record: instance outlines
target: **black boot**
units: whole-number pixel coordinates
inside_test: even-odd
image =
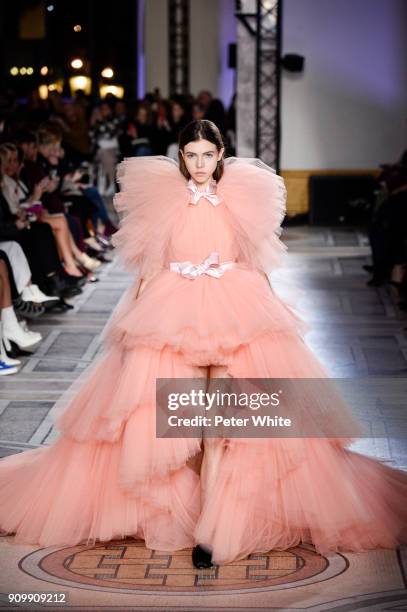
[[[65,301],[63,297],[61,297],[57,302],[53,302],[50,308],[51,311],[64,312],[65,312],[74,308],[74,306]]]
[[[212,558],[212,554],[208,550],[203,548],[202,546],[198,544],[194,548],[192,552],[192,560],[193,564],[196,568],[201,569],[213,567]]]
[[[58,273],[47,278],[47,282],[46,291],[47,295],[58,296],[56,297],[67,298],[72,297],[78,295],[83,292],[79,286],[78,286],[77,282],[70,280],[74,278],[62,273]]]
[[[67,274],[64,270],[61,274],[62,279],[66,282],[69,287],[79,287],[79,288],[85,285],[87,281],[87,279],[86,275],[83,275],[79,277]]]

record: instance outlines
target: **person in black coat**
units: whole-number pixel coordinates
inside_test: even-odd
[[[81,293],[74,283],[67,278],[60,260],[52,228],[46,223],[28,221],[23,212],[18,216],[12,215],[7,202],[0,190],[0,241],[14,240],[22,247],[30,266],[33,282],[39,286],[41,290],[50,295],[56,295],[67,297]]]

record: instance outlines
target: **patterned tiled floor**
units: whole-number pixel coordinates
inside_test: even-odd
[[[233,609],[246,610],[396,610],[407,609],[407,551],[381,551],[359,554],[338,554],[322,557],[305,545],[279,554],[252,555],[247,559],[221,568],[199,571],[193,569],[188,550],[165,554],[145,549],[142,542],[131,539],[92,546],[38,548],[14,544],[11,536],[0,539],[0,609],[9,609],[8,592],[66,592],[72,609],[185,610]],[[369,427],[373,437],[360,440],[355,445],[356,450],[385,459],[389,464],[407,469],[407,442],[399,433],[406,426],[407,417],[401,401],[407,370],[407,317],[397,309],[396,302],[387,288],[366,288],[367,276],[361,266],[369,261],[369,250],[364,236],[353,230],[292,227],[283,233],[290,250],[284,269],[275,272],[272,281],[277,291],[299,310],[312,326],[306,340],[328,368],[332,376],[369,378],[373,392],[380,376],[379,403],[367,409],[362,400],[358,406],[359,415]],[[84,293],[73,301],[75,310],[63,315],[47,315],[31,327],[43,332],[44,340],[39,348],[24,364],[20,374],[1,379],[0,391],[0,455],[6,455],[52,442],[54,435],[50,411],[56,399],[96,356],[101,349],[100,334],[112,310],[131,280],[122,270],[119,261],[103,266],[99,282],[86,287]]]
[[[86,285],[83,293],[72,301],[74,309],[64,314],[47,315],[36,321],[30,328],[41,331],[44,339],[38,349],[29,357],[23,357],[24,364],[18,375],[2,378],[0,390],[0,454],[3,456],[20,449],[30,448],[51,442],[52,436],[52,420],[47,416],[57,398],[86,367],[101,349],[100,333],[113,309],[130,282],[130,277],[122,271],[119,261],[115,260],[111,263],[105,264],[98,276],[99,282]]]

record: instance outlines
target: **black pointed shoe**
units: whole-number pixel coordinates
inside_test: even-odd
[[[206,550],[199,544],[193,548],[192,555],[192,561],[195,568],[202,569],[213,567],[212,558],[212,553]]]

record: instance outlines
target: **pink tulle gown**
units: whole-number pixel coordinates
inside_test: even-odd
[[[231,158],[226,161],[224,176],[200,197],[172,160],[162,156],[126,159],[119,167],[120,192],[114,202],[123,219],[114,240],[127,267],[142,278],[151,278],[142,294],[136,299],[138,282],[127,292],[105,329],[103,355],[74,386],[70,399],[58,404],[54,423],[60,435],[51,446],[25,452],[0,460],[0,528],[15,535],[15,541],[43,545],[70,545],[130,536],[144,538],[147,548],[174,551],[199,543],[211,547],[213,563],[224,564],[244,557],[249,553],[292,547],[310,541],[322,555],[334,551],[361,551],[379,547],[392,548],[407,540],[407,474],[347,449],[350,438],[226,439],[224,453],[212,490],[201,505],[199,474],[189,460],[202,451],[200,438],[155,438],[155,379],[205,377],[205,365],[224,365],[228,376],[258,378],[315,378],[328,376],[302,339],[304,324],[272,291],[265,275],[275,267],[284,248],[278,236],[284,212],[286,192],[283,179],[259,161]],[[330,404],[325,415],[333,423],[351,417]],[[208,256],[215,253],[221,267],[213,266],[220,274],[209,274]]]

